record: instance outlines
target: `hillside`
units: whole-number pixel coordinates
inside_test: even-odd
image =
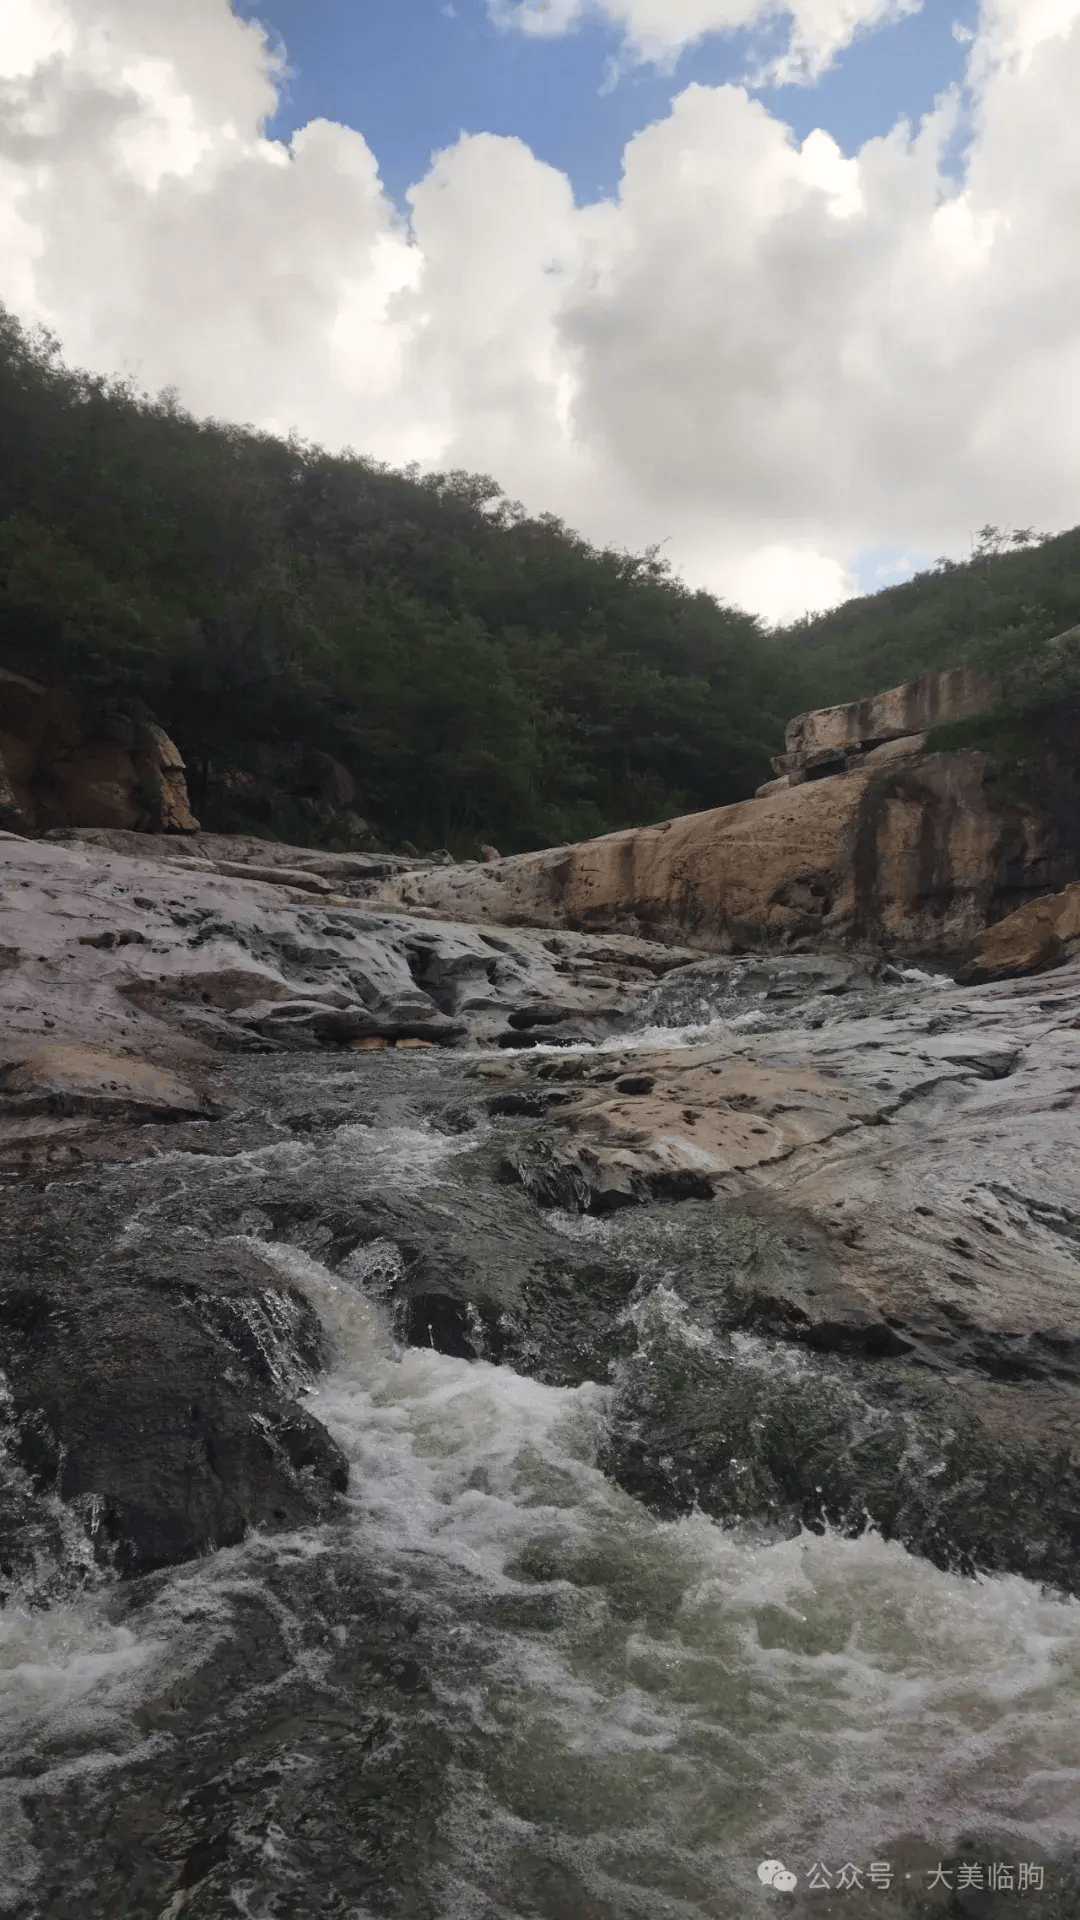
[[[1042,643],[1080,619],[1080,530],[1011,550],[988,528],[967,565],[944,563],[909,582],[770,633],[753,617],[685,587],[656,555],[597,550],[550,515],[531,517],[487,476],[398,472],[369,459],[186,414],[174,398],[66,368],[51,338],[0,311],[0,666],[75,688],[99,738],[152,717],[181,747],[195,811],[208,828],[325,846],[526,851],[746,799],[767,776],[791,714],[864,695],[936,667],[975,663],[1003,672],[1007,707],[950,743],[996,738],[1014,758],[1033,731],[1029,709],[1076,698],[1072,660],[1047,663]]]
[[[330,754],[355,780],[358,807],[383,844],[527,849],[738,798],[767,776],[792,700],[785,654],[752,618],[682,586],[656,556],[597,551],[549,515],[531,519],[486,477],[397,473],[370,460],[187,415],[169,394],[153,399],[125,385],[65,369],[55,343],[0,313],[0,659],[24,673],[64,677],[107,713],[152,713],[183,749],[195,809],[208,826],[316,840],[328,830],[305,791],[305,762]]]
[[[1043,642],[1080,621],[1080,527],[1052,538],[1008,535],[988,526],[975,540],[969,561],[959,564],[945,560],[909,581],[844,603],[828,612],[796,622],[774,634],[775,643],[791,652],[790,665],[798,677],[806,708],[854,700],[934,669],[970,664],[1000,669],[1022,694],[1025,662],[1040,655]]]

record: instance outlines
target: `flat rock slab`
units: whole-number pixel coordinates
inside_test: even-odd
[[[753,1206],[757,1252],[731,1284],[743,1294],[746,1314],[794,1337],[845,1346],[869,1328],[891,1327],[899,1344],[1014,1375],[1080,1374],[1080,962],[1073,961],[1046,982],[1020,981],[976,989],[941,987],[897,1001],[888,1017],[836,1018],[818,1030],[794,1026],[761,1033],[733,1030],[717,1045],[526,1057],[499,1086],[518,1087],[544,1117],[514,1161],[518,1176],[541,1203],[600,1213],[652,1198],[708,1199]]]
[[[0,1071],[0,1089],[7,1112],[87,1113],[165,1119],[213,1113],[214,1108],[208,1096],[169,1069],[89,1044],[39,1044]]]
[[[591,1212],[678,1192],[702,1198],[712,1194],[718,1178],[782,1160],[797,1150],[873,1118],[879,1109],[872,1094],[836,1084],[809,1070],[760,1066],[748,1060],[731,1060],[729,1046],[720,1046],[604,1056],[599,1060],[546,1061],[537,1071],[536,1079],[551,1087],[585,1083],[576,1097],[560,1091],[548,1097],[557,1126],[569,1136],[559,1153],[545,1155],[532,1176],[527,1161],[521,1169],[539,1197],[557,1205],[574,1193]]]

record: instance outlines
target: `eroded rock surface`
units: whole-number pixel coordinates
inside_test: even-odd
[[[861,946],[721,957],[619,934],[456,923],[247,877],[247,862],[163,852],[139,860],[100,840],[0,843],[1,1172],[8,1181],[4,1287],[16,1476],[0,1537],[13,1567],[24,1535],[28,1476],[102,1528],[100,1549],[134,1567],[331,1510],[340,1464],[297,1400],[303,1368],[318,1365],[294,1281],[275,1264],[282,1243],[382,1304],[402,1340],[510,1365],[560,1385],[598,1379],[611,1389],[609,1467],[660,1511],[706,1510],[781,1525],[877,1526],[948,1564],[1011,1566],[1072,1587],[1080,1580],[1080,1192],[1076,1155],[1080,1064],[1080,960],[1043,977],[964,986]]]
[[[218,867],[173,852],[168,841],[153,843],[151,858],[115,851],[111,836],[50,842],[4,841],[0,858],[0,1156],[53,1129],[73,1135],[76,1114],[201,1111],[206,1098],[191,1077],[219,1051],[340,1047],[373,1039],[456,1043],[470,1037],[525,1045],[532,1029],[619,1012],[636,989],[694,958],[690,952],[617,937],[600,940],[568,934],[502,936],[371,912],[342,896],[291,888],[292,870],[228,860]]]
[[[605,929],[691,943],[706,951],[740,951],[802,939],[866,940],[895,951],[960,958],[987,925],[1023,901],[1074,881],[1080,871],[1080,850],[1072,814],[1008,797],[984,754],[977,752],[925,755],[920,738],[884,743],[856,770],[768,791],[751,801],[546,851],[504,858],[483,866],[405,874],[372,883],[370,904],[485,924]]]
[[[848,1019],[842,995],[822,995],[821,964],[784,979],[787,962],[711,962],[728,1030],[703,1045],[602,1052],[514,1063],[518,1113],[534,1100],[532,1125],[509,1158],[512,1171],[541,1207],[607,1215],[609,1246],[654,1274],[655,1290],[639,1295],[634,1353],[623,1362],[611,1457],[632,1490],[676,1512],[696,1504],[727,1518],[751,1507],[851,1525],[858,1511],[937,1558],[1021,1569],[1075,1586],[1080,1562],[1080,963],[1063,966],[1051,981],[1017,981],[975,990],[915,979],[903,987],[878,978],[879,1010]],[[741,970],[762,1023],[750,1030],[725,977]],[[848,988],[865,1005],[868,980]]]

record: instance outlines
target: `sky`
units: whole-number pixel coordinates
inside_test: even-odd
[[[681,576],[776,622],[894,582],[945,553],[961,558],[981,524],[1054,531],[1076,523],[1080,403],[1080,0],[541,0],[109,0],[5,0],[0,51],[0,302],[56,332],[69,362],[175,390],[188,408],[405,464],[490,473],[531,511],[552,511],[597,543],[638,550],[658,542]]]

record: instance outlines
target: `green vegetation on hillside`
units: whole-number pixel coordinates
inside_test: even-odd
[[[657,555],[597,550],[549,515],[530,517],[488,477],[394,471],[369,459],[186,414],[169,393],[152,399],[127,384],[66,369],[51,338],[25,329],[0,306],[0,661],[76,683],[99,708],[154,715],[179,742],[204,825],[305,837],[327,831],[288,805],[244,813],[256,779],[317,749],[344,763],[357,781],[360,808],[383,844],[473,852],[487,839],[506,851],[542,846],[744,798],[767,776],[791,714],[867,694],[935,667],[981,663],[1003,673],[1007,696],[994,737],[1031,736],[1030,713],[1078,697],[1080,670],[1070,650],[1047,653],[1045,640],[1080,620],[1080,531],[1009,550],[986,528],[968,564],[943,563],[909,582],[769,634],[757,620],[679,582]]]
[[[1080,528],[1052,538],[1033,536],[1031,529],[1007,536],[988,526],[976,537],[969,560],[962,564],[944,560],[905,583],[851,601],[783,629],[774,639],[790,650],[805,708],[847,702],[937,669],[972,664],[1002,674],[1010,700],[1022,701],[1032,692],[1031,677],[1054,679],[1052,663],[1044,661],[1044,642],[1080,621]]]
[[[1010,535],[988,525],[976,537],[966,564],[944,559],[908,582],[845,604],[774,634],[774,643],[790,649],[789,664],[804,708],[852,701],[936,669],[969,665],[997,675],[1002,698],[986,712],[933,729],[927,744],[933,751],[983,750],[998,765],[1000,793],[1022,788],[1028,770],[1055,758],[1073,762],[1080,733],[1080,636],[1068,632],[1080,622],[1080,528],[1055,537],[1035,536],[1029,528]]]
[[[550,516],[530,518],[489,480],[459,473],[421,477],[236,426],[192,420],[168,394],[152,400],[119,383],[66,370],[49,338],[27,332],[0,311],[0,658],[74,680],[103,705],[141,705],[155,714],[184,751],[196,806],[212,826],[244,827],[243,813],[215,810],[213,777],[295,743],[329,752],[354,773],[362,810],[385,844],[447,845],[464,852],[491,838],[505,851],[543,845],[745,797],[767,774],[791,705],[785,657],[752,618],[682,586],[656,556],[597,551]]]

